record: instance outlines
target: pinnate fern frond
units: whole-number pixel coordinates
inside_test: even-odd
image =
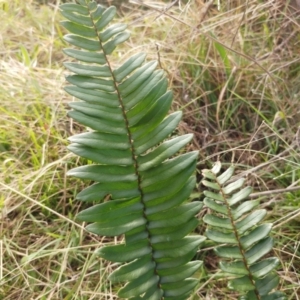
[[[172,102],[172,94],[168,89],[168,83],[163,71],[156,69],[157,61],[145,62],[146,55],[142,53],[134,55],[117,68],[112,67],[110,55],[117,46],[130,37],[124,24],[110,24],[116,13],[115,7],[105,8],[93,1],[78,0],[76,4],[72,3],[60,5],[62,14],[67,20],[61,23],[71,34],[65,35],[65,40],[77,48],[63,50],[67,55],[79,61],[65,63],[66,68],[75,74],[66,77],[69,84],[64,90],[81,101],[70,103],[70,117],[92,130],[72,137],[69,149],[76,154],[93,161],[93,164],[79,167],[69,171],[69,175],[96,182],[78,194],[78,200],[94,203],[91,207],[79,213],[76,219],[93,223],[86,227],[91,232],[99,235],[112,236],[125,235],[125,242],[118,245],[102,247],[98,252],[101,257],[114,262],[126,263],[110,275],[111,282],[128,282],[118,293],[120,298],[157,300],[186,299],[199,280],[191,277],[202,263],[198,261],[191,261],[204,237],[197,235],[188,235],[198,224],[195,214],[201,209],[202,203],[186,201],[196,184],[195,175],[197,152],[174,155],[193,139],[191,134],[169,138],[181,120],[181,113],[177,112],[167,115]]]
[[[252,191],[252,187],[243,187],[244,183],[243,178],[228,183],[234,173],[234,166],[230,166],[227,170],[219,174],[221,170],[221,163],[217,162],[211,170],[206,169],[202,171],[203,177],[202,184],[209,189],[203,192],[205,196],[204,203],[212,212],[206,215],[203,220],[208,226],[206,236],[213,241],[220,245],[214,250],[221,259],[220,267],[226,274],[234,277],[229,282],[228,287],[241,293],[240,299],[245,300],[281,300],[286,299],[284,294],[276,291],[272,292],[278,285],[279,279],[274,270],[279,264],[279,260],[274,257],[264,257],[273,249],[273,240],[269,235],[273,224],[268,223],[262,224],[260,223],[266,215],[266,210],[262,209],[256,209],[259,204],[259,200],[247,200]]]

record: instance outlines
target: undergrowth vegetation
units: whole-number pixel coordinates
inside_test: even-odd
[[[179,134],[194,133],[194,139],[188,150],[201,150],[198,165],[198,183],[202,180],[201,171],[220,159],[226,169],[233,162],[238,172],[235,178],[246,176],[246,181],[254,190],[250,197],[259,197],[263,208],[267,210],[266,222],[273,223],[272,236],[276,242],[271,255],[279,258],[280,262],[277,271],[281,280],[279,289],[285,292],[289,299],[300,299],[300,256],[299,161],[299,50],[300,20],[298,10],[282,1],[236,1],[207,6],[201,1],[180,1],[172,7],[168,1],[143,1],[143,6],[126,0],[119,8],[119,19],[130,26],[131,38],[114,53],[113,59],[117,65],[121,57],[128,57],[140,51],[148,53],[148,59],[155,59],[166,72],[174,95],[174,110],[183,110],[183,119],[178,128]],[[0,122],[0,299],[116,299],[116,291],[121,287],[108,281],[108,276],[116,266],[97,257],[94,253],[100,244],[115,243],[118,239],[102,238],[87,233],[83,227],[73,221],[78,211],[84,209],[73,198],[87,185],[66,176],[66,170],[88,163],[66,152],[67,136],[82,132],[84,128],[66,117],[67,105],[70,99],[63,91],[64,77],[62,48],[67,47],[62,38],[64,31],[59,24],[58,4],[62,1],[15,1],[1,0],[0,5],[1,27]],[[220,275],[218,269],[219,260],[212,252],[214,244],[208,242],[196,255],[204,262],[199,287],[192,299],[224,299],[227,282]],[[202,186],[192,196],[203,201]],[[237,299],[236,294],[226,292],[226,299]],[[200,211],[199,220],[210,211]],[[198,230],[201,235],[205,232],[202,224]]]

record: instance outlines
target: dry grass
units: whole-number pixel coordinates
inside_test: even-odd
[[[149,59],[158,59],[168,75],[175,97],[174,109],[183,109],[184,119],[179,128],[180,132],[192,132],[196,135],[192,147],[200,150],[199,170],[220,158],[225,163],[235,162],[241,174],[247,175],[248,181],[258,192],[283,188],[287,190],[299,186],[300,165],[299,152],[299,57],[300,13],[283,1],[272,0],[225,1],[220,8],[214,4],[205,11],[202,1],[182,1],[170,8],[166,2],[146,0],[142,6],[126,0],[120,8],[120,14],[132,32],[132,37],[113,57],[116,64],[123,58],[139,51],[147,51]],[[117,288],[108,282],[107,277],[114,265],[94,257],[94,250],[105,242],[113,242],[86,233],[82,226],[73,222],[80,207],[73,197],[83,188],[83,183],[66,177],[66,170],[85,161],[77,159],[66,150],[68,136],[83,129],[66,118],[66,104],[71,100],[63,91],[64,79],[62,30],[59,26],[58,1],[40,6],[34,1],[0,0],[1,27],[0,32],[0,110],[1,114],[0,133],[0,255],[0,300],[116,299],[115,292]],[[275,252],[282,262],[278,271],[282,279],[281,287],[291,299],[300,299],[300,267],[299,230],[300,224],[299,191],[268,195],[262,198],[263,205],[269,210],[268,219],[274,222]],[[211,277],[204,272],[201,282],[202,289],[196,292],[193,299],[225,299],[226,284],[216,274]],[[208,248],[198,253],[209,269],[216,270]],[[236,299],[236,295],[228,295],[226,299]]]

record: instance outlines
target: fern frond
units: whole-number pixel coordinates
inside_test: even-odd
[[[272,223],[260,224],[266,214],[266,210],[262,209],[256,209],[260,202],[256,200],[247,200],[252,191],[252,187],[243,187],[244,183],[244,179],[239,179],[230,183],[228,183],[234,173],[234,167],[230,166],[226,171],[220,174],[221,168],[221,163],[217,162],[211,170],[202,170],[203,178],[202,184],[209,189],[204,192],[205,197],[204,204],[213,212],[205,216],[203,220],[208,226],[206,232],[206,236],[213,241],[221,245],[214,250],[221,259],[220,266],[221,270],[234,278],[229,281],[228,287],[242,293],[241,299],[246,300],[281,300],[285,299],[285,295],[280,292],[272,292],[277,286],[279,282],[279,278],[274,271],[279,264],[279,260],[274,257],[263,258],[273,249],[273,239],[268,236],[272,227]]]
[[[94,164],[72,169],[68,174],[81,179],[91,180],[95,183],[78,194],[78,200],[94,203],[94,205],[78,214],[77,220],[92,222],[86,229],[98,235],[113,236],[125,235],[125,242],[118,245],[103,247],[97,253],[102,257],[110,261],[126,263],[110,275],[111,282],[129,282],[118,292],[120,298],[157,300],[186,299],[199,280],[191,277],[202,263],[198,261],[190,262],[205,237],[189,234],[199,224],[195,216],[202,206],[199,202],[188,203],[187,200],[196,183],[195,170],[198,153],[194,152],[173,156],[192,140],[192,134],[169,138],[181,120],[181,112],[175,112],[167,117],[172,101],[172,94],[168,89],[168,83],[163,71],[156,69],[157,65],[155,61],[145,62],[146,55],[142,53],[132,56],[119,67],[114,69],[109,56],[115,48],[130,36],[123,24],[110,24],[116,13],[115,7],[105,8],[93,1],[79,0],[75,3],[60,5],[62,15],[68,20],[61,24],[72,33],[65,36],[65,40],[78,49],[64,49],[65,54],[81,62],[65,63],[65,67],[74,74],[67,77],[69,84],[64,90],[81,101],[71,103],[70,117],[92,130],[72,137],[69,150],[94,162]],[[109,194],[109,201],[102,203]]]

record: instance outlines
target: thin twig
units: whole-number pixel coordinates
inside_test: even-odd
[[[234,35],[231,43],[231,48],[233,45],[239,30],[241,26],[243,21],[245,18],[248,5],[248,0],[247,0],[245,5],[245,9],[243,13],[242,17],[236,31]]]
[[[160,56],[159,47],[158,43],[155,43],[156,48],[157,52],[158,62],[161,69],[163,69],[162,64],[161,66],[161,61]]]
[[[295,145],[293,143],[289,148],[284,150],[284,151],[273,157],[271,159],[264,163],[258,165],[250,169],[240,173],[239,174],[234,176],[229,182],[234,181],[242,177],[244,177],[252,173],[254,173],[263,168],[275,162],[275,161],[283,159],[282,156],[283,156],[290,151],[293,150]]]
[[[161,14],[156,17],[155,20],[157,19],[164,14],[171,8],[176,4],[178,4],[176,3],[180,0],[175,0],[175,1],[171,3],[165,8],[164,9]]]
[[[20,196],[26,200],[28,200],[38,207],[40,207],[48,211],[62,219],[63,219],[68,222],[79,228],[83,230],[87,230],[82,226],[80,225],[61,214],[57,212],[49,207],[34,199],[15,189],[12,187],[1,182],[0,181],[0,185],[6,189]]]
[[[300,216],[300,209],[295,210],[297,211],[293,211],[289,213],[281,218],[276,220],[273,224],[280,223],[273,227],[273,229],[280,227],[279,228],[284,224],[287,223],[292,220],[299,216]],[[285,221],[282,221],[283,220]],[[281,221],[283,222],[280,222]]]
[[[213,5],[214,1],[215,0],[211,0],[207,2],[201,9],[199,15],[200,13],[199,24],[197,26],[198,29],[206,16],[211,6]]]
[[[295,186],[297,187],[292,187],[280,189],[270,190],[261,192],[253,193],[248,196],[251,198],[257,198],[263,196],[276,194],[283,193],[285,193],[300,190],[300,186]]]
[[[225,48],[226,49],[250,61],[256,65],[260,68],[272,79],[274,79],[270,72],[264,67],[255,59],[245,54],[235,50],[229,46],[228,46],[221,42],[216,38],[213,37],[212,34],[208,34],[203,32],[201,32],[201,28],[197,28],[197,26],[194,26],[187,23],[171,15],[167,12],[161,10],[148,4],[135,0],[131,0],[130,3],[138,5],[142,5],[146,7],[150,8],[161,14],[165,15],[174,20],[192,29],[196,30],[201,34],[202,34],[207,38],[219,44]]]

